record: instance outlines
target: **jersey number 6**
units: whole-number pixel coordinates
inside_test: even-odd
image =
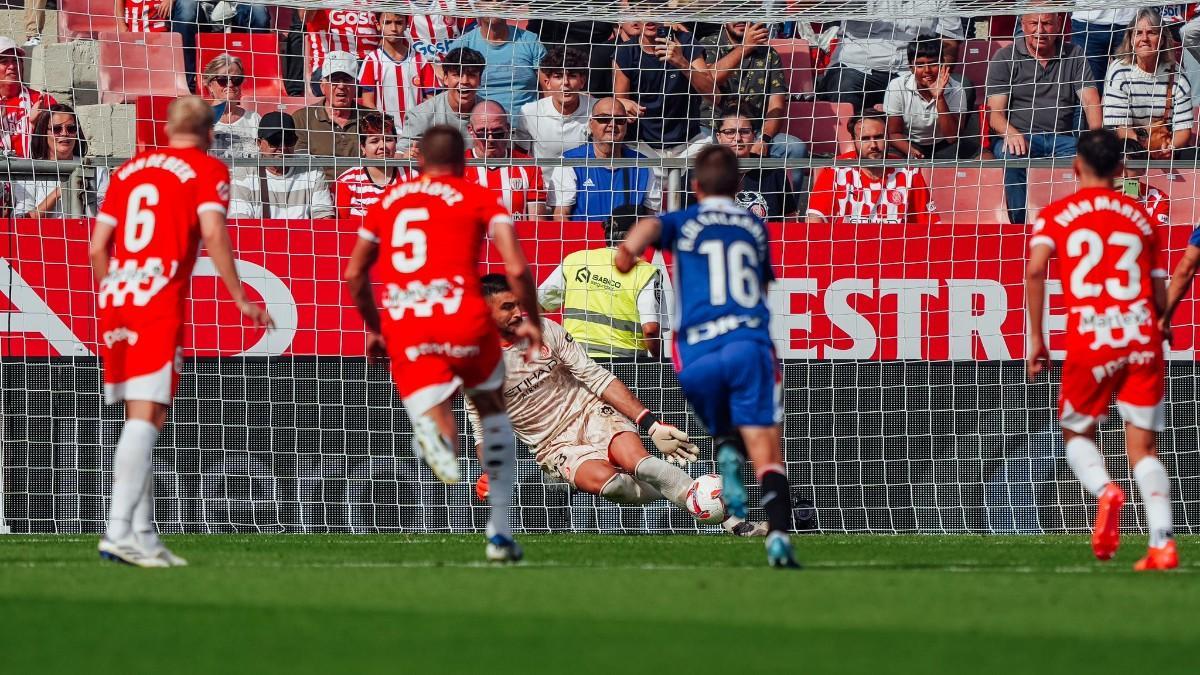
[[[393,267],[398,271],[404,273],[412,273],[419,269],[425,264],[427,256],[427,237],[422,229],[410,229],[410,224],[428,221],[430,217],[428,209],[424,208],[409,208],[400,210],[394,222],[391,242],[393,249],[391,257]],[[411,255],[406,253],[403,249],[411,245]]]
[[[155,213],[147,207],[156,206],[159,202],[159,192],[153,184],[142,184],[133,188],[129,193],[127,210],[124,225],[124,246],[128,253],[135,253],[146,247],[153,239],[155,224]]]

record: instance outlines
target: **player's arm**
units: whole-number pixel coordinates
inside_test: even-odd
[[[1189,245],[1185,250],[1184,254],[1171,275],[1169,285],[1166,291],[1165,302],[1161,304],[1160,325],[1169,326],[1172,317],[1183,297],[1187,293],[1196,274],[1200,267],[1200,247]]]
[[[1036,244],[1031,249],[1030,256],[1027,266],[1025,278],[1029,333],[1027,341],[1027,353],[1026,357],[1027,375],[1032,380],[1049,365],[1049,353],[1046,347],[1044,330],[1045,286],[1049,260],[1053,252],[1052,246],[1048,244]]]
[[[371,290],[370,270],[378,258],[379,247],[377,242],[368,239],[360,235],[349,259],[344,275],[352,301],[362,317],[367,328],[366,351],[368,357],[374,359],[386,357],[386,344],[382,334],[380,314]]]
[[[219,209],[205,209],[199,213],[200,232],[207,252],[228,292],[234,300],[239,311],[255,325],[273,327],[273,323],[266,309],[249,301],[236,269],[224,211]]]
[[[628,273],[634,266],[639,258],[649,246],[660,238],[662,222],[656,217],[651,216],[641,218],[630,231],[618,248],[614,263],[618,270],[622,273]]]
[[[89,247],[89,259],[92,267],[95,280],[99,283],[104,279],[108,272],[110,256],[109,248],[115,228],[113,222],[107,222],[110,218],[103,215],[96,219]]]
[[[542,340],[540,317],[536,287],[510,217],[495,216],[491,219],[490,232],[493,243],[500,255],[505,267],[505,272],[509,285],[525,313],[527,318],[515,329],[518,335],[528,340],[527,357],[532,359],[540,351]]]

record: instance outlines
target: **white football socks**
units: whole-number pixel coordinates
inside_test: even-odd
[[[1134,468],[1133,475],[1143,502],[1150,535],[1149,547],[1157,548],[1163,546],[1172,538],[1172,520],[1169,479],[1164,466],[1157,457],[1147,456],[1140,460]]]
[[[678,467],[654,456],[648,456],[639,461],[634,470],[635,477],[650,484],[667,499],[674,504],[686,510],[686,493],[693,480],[688,474]]]
[[[152,470],[152,454],[159,432],[156,426],[144,420],[130,419],[125,422],[117,445],[113,463],[113,481],[111,505],[105,535],[112,541],[123,539],[131,533],[133,513],[143,494],[147,479]]]
[[[155,532],[153,521],[154,513],[154,499],[153,495],[154,477],[151,463],[151,470],[147,472],[144,485],[139,499],[132,513],[131,525],[134,532],[140,535]]]
[[[603,486],[600,491],[600,496],[611,502],[621,504],[640,505],[649,503],[664,497],[655,487],[650,484],[623,473],[616,473]]]
[[[1066,444],[1066,456],[1068,463],[1074,474],[1086,490],[1098,498],[1111,481],[1110,476],[1106,468],[1104,459],[1096,445],[1091,439],[1083,436],[1073,436]]]
[[[482,430],[482,453],[481,460],[489,481],[488,499],[491,510],[491,515],[487,529],[487,536],[501,535],[511,538],[512,532],[510,518],[515,469],[515,437],[508,413],[499,413],[482,418],[480,423]]]

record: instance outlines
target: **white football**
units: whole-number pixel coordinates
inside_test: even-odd
[[[721,477],[716,474],[706,474],[694,480],[687,491],[685,502],[690,513],[703,523],[708,524],[718,524],[726,520],[726,509],[725,504],[721,496],[723,485]]]

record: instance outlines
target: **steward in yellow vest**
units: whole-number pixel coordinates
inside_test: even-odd
[[[570,253],[539,289],[540,305],[550,311],[562,308],[564,329],[594,358],[630,358],[649,353],[655,359],[661,354],[660,325],[662,282],[660,270],[645,260],[638,261],[629,273],[620,273],[613,264],[617,246],[644,209],[619,207],[613,217],[604,224],[609,246]]]

